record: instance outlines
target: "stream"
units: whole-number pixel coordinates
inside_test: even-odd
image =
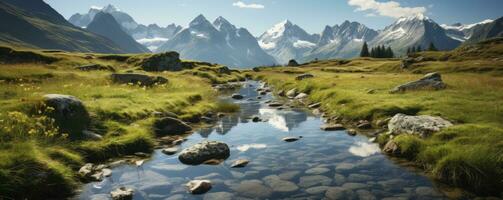
[[[222,99],[228,101],[232,101],[240,105],[241,109],[238,114],[222,117],[213,127],[196,130],[180,147],[180,151],[204,140],[214,140],[224,142],[230,146],[230,157],[219,165],[205,165],[191,166],[182,164],[178,159],[178,154],[168,156],[156,149],[151,158],[140,167],[132,165],[123,165],[113,168],[112,176],[101,181],[85,184],[77,199],[109,199],[112,189],[124,186],[134,189],[134,199],[268,199],[390,199],[446,199],[435,186],[432,180],[413,169],[398,164],[382,154],[377,144],[369,142],[369,138],[363,135],[351,136],[344,131],[322,131],[323,119],[313,115],[307,110],[293,108],[281,110],[269,107],[264,102],[273,98],[270,92],[258,101],[256,92],[259,82],[248,81],[238,92],[246,97],[242,100]],[[194,179],[210,179],[213,186],[211,190],[201,195],[188,194],[185,184]],[[237,159],[247,159],[251,161],[245,168],[230,168],[230,164]],[[288,136],[303,136],[297,142],[285,142],[281,139]],[[262,122],[252,122],[250,116],[261,116]]]

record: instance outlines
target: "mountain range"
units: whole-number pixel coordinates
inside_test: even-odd
[[[2,20],[0,27],[0,44],[4,44],[34,48],[55,49],[70,51],[113,53],[130,53],[178,51],[183,59],[191,59],[219,63],[234,67],[243,67],[263,65],[284,64],[293,59],[304,62],[315,59],[348,58],[358,56],[363,43],[367,42],[370,47],[381,45],[391,46],[396,55],[404,55],[408,47],[421,46],[424,50],[431,42],[440,50],[451,50],[463,43],[472,43],[490,38],[503,36],[503,18],[465,25],[458,23],[450,25],[439,25],[433,20],[423,15],[418,15],[400,18],[390,25],[381,30],[374,30],[358,22],[345,21],[339,25],[328,25],[318,34],[311,34],[289,20],[278,23],[258,37],[253,36],[246,28],[237,27],[221,16],[211,23],[202,15],[197,16],[186,28],[174,23],[162,28],[156,24],[144,25],[136,22],[133,17],[112,5],[100,8],[92,6],[87,13],[73,15],[67,20],[41,0],[1,0],[0,5],[0,16]]]

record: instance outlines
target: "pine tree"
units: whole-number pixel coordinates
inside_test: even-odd
[[[370,55],[368,48],[368,46],[366,42],[365,41],[362,47],[361,54],[360,52],[360,57],[369,57]]]
[[[389,58],[393,58],[394,56],[394,54],[390,46],[388,46],[386,50],[386,57]]]
[[[428,49],[428,51],[438,51],[438,50],[435,46],[433,42],[430,42]]]
[[[411,54],[411,48],[409,46],[407,49],[407,55]]]

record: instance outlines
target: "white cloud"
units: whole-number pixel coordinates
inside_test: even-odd
[[[349,5],[357,7],[355,11],[370,11],[381,16],[396,18],[404,17],[405,16],[409,16],[426,13],[426,7],[402,7],[397,1],[378,2],[375,0],[348,0]]]
[[[265,6],[261,4],[255,4],[253,3],[247,4],[241,1],[236,1],[238,2],[234,2],[232,5],[236,7],[243,8],[257,9],[261,9],[265,8]]]

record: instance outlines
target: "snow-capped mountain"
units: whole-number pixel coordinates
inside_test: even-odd
[[[275,64],[275,60],[261,49],[255,37],[244,28],[237,28],[222,17],[218,17],[213,23],[209,22],[203,15],[200,15],[191,21],[188,27],[182,30],[158,49],[158,51],[175,51],[179,52],[182,58],[213,62],[235,67],[244,67]]]
[[[461,41],[469,41],[474,42],[482,40],[490,37],[494,37],[498,36],[498,32],[502,33],[501,32],[502,28],[501,22],[502,18],[495,20],[487,19],[477,23],[469,24],[464,24],[458,23],[450,25],[444,25],[446,24],[440,25],[445,29],[447,34],[452,38],[457,39]],[[488,33],[492,31],[492,33]]]
[[[142,45],[136,42],[130,35],[125,32],[121,26],[110,13],[100,12],[95,15],[92,22],[88,25],[86,29],[92,32],[105,37],[109,39],[118,45],[128,53],[145,53],[150,51]]]
[[[461,41],[449,37],[444,29],[434,21],[424,15],[418,14],[418,15],[400,18],[391,25],[386,27],[384,30],[380,31],[378,35],[372,40],[369,43],[370,46],[381,45],[391,46],[395,53],[401,54],[405,53],[407,48],[420,45],[422,48],[427,48],[432,41],[436,47],[441,50],[450,50],[455,48],[461,44]]]
[[[94,18],[97,13],[102,12],[111,14],[126,32],[133,37],[136,41],[150,49],[151,51],[155,51],[158,47],[167,41],[171,38],[182,29],[182,27],[174,24],[171,24],[165,27],[161,27],[156,24],[145,25],[139,24],[128,14],[124,12],[112,5],[108,5],[102,8],[98,7],[91,7],[87,14],[80,14],[78,13],[71,16],[68,21],[76,26],[83,27],[87,27],[88,25]]]
[[[308,61],[316,58],[323,59],[331,58],[335,57],[342,58],[349,58],[353,57],[358,56],[362,46],[365,41],[370,41],[378,35],[378,32],[374,30],[369,28],[364,25],[357,22],[353,22],[345,21],[340,25],[330,26],[326,26],[319,40],[316,47],[312,51],[305,53],[303,61]]]
[[[319,35],[311,35],[301,28],[288,20],[282,22],[275,25],[264,33],[258,38],[260,46],[268,53],[274,57],[278,62],[282,64],[287,63],[291,59],[295,59],[302,58],[305,53],[315,48],[316,44],[319,39]]]
[[[503,37],[503,17],[501,17],[489,23],[481,24],[483,25],[478,25],[472,28],[470,38],[466,41],[470,43],[482,41],[490,38],[499,37]]]

